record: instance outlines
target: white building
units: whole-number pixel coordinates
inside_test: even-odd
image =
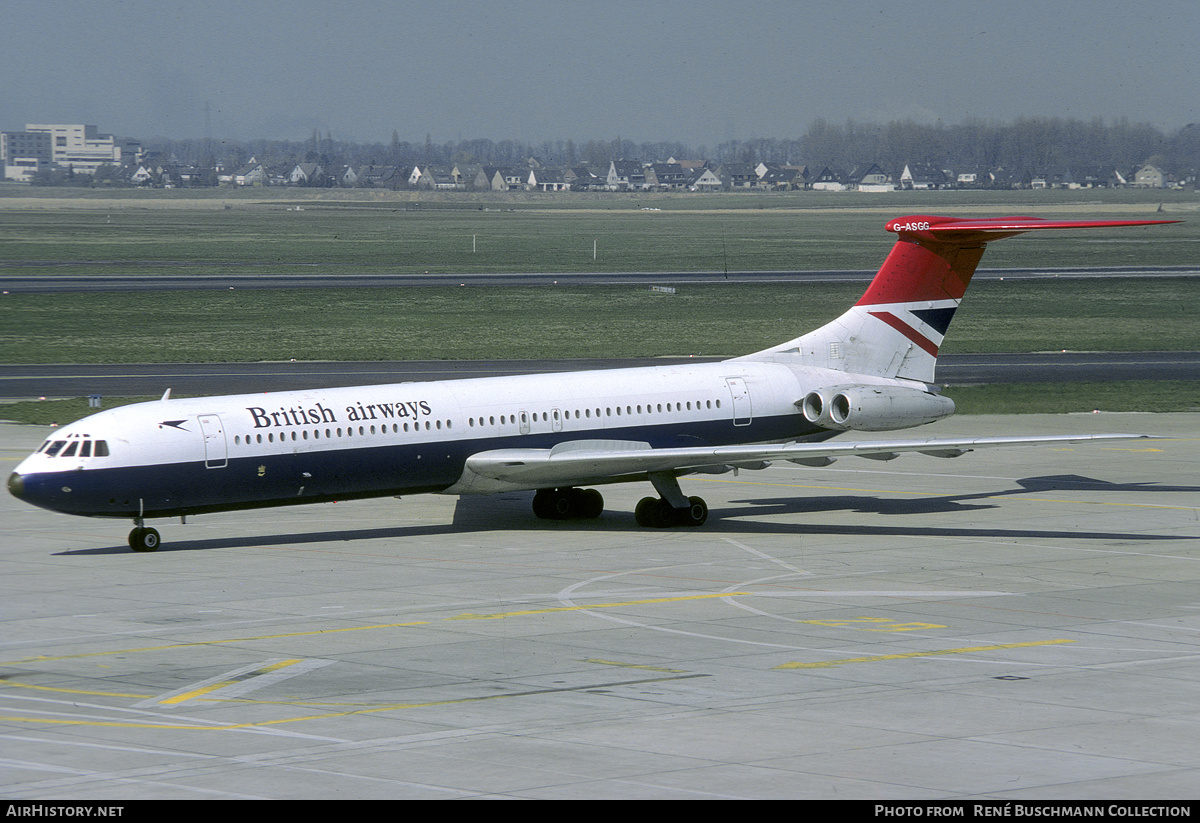
[[[72,169],[77,173],[93,174],[98,167],[105,164],[120,164],[122,156],[121,147],[111,135],[100,135],[95,125],[59,124],[26,124],[26,133],[45,133],[50,135],[53,163],[64,169]]]
[[[0,132],[0,160],[2,160],[4,179],[28,183],[39,170],[50,167],[53,163],[52,139],[46,133],[14,132]]]

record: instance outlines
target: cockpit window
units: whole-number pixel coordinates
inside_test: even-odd
[[[39,449],[37,453],[41,453],[49,457],[69,457],[73,456],[86,457],[107,457],[111,454],[106,440],[84,440],[58,440],[46,441]]]

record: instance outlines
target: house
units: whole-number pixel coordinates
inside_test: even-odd
[[[900,189],[923,190],[940,189],[948,187],[950,180],[942,170],[926,163],[910,163],[905,165],[900,177]]]
[[[151,170],[147,168],[145,164],[139,164],[136,170],[129,178],[130,182],[136,185],[149,186],[155,181],[156,176]]]
[[[477,174],[473,185],[476,190],[508,191],[522,188],[527,180],[527,173],[524,169],[508,167],[483,166]]]
[[[286,177],[286,183],[290,185],[318,185],[323,182],[322,178],[324,174],[323,168],[318,163],[299,163],[294,166],[290,173]]]
[[[1133,176],[1132,186],[1138,188],[1164,188],[1166,183],[1166,179],[1162,170],[1155,166],[1150,164],[1144,164],[1137,169]]]
[[[640,190],[646,187],[646,178],[644,168],[640,162],[620,160],[615,160],[610,162],[606,186],[610,190],[617,191]]]
[[[849,175],[843,170],[829,167],[825,167],[812,179],[811,188],[818,191],[844,191],[851,187]]]
[[[665,190],[682,188],[687,184],[688,174],[682,165],[675,163],[649,163],[644,168],[647,187]]]
[[[234,172],[231,177],[231,181],[234,185],[241,186],[259,186],[264,185],[267,181],[267,171],[263,164],[256,162],[253,158],[248,162]]]
[[[605,179],[585,165],[563,168],[563,178],[572,191],[590,191],[602,189],[606,183]]]
[[[385,165],[369,165],[361,168],[357,173],[357,184],[362,187],[381,188],[392,188],[396,187],[397,170],[395,166]]]
[[[473,187],[480,171],[483,167],[477,163],[459,163],[454,165],[451,171],[451,176],[454,181],[456,189],[465,190]]]
[[[569,185],[564,179],[562,171],[558,169],[539,167],[530,170],[525,186],[526,190],[552,192],[565,191],[569,190]]]
[[[756,189],[759,185],[759,177],[755,165],[748,163],[725,163],[716,172],[728,188],[735,189]]]
[[[956,174],[954,182],[958,188],[971,189],[975,189],[992,188],[994,180],[993,175],[985,169],[970,169]]]
[[[1001,189],[1030,189],[1032,185],[1032,175],[1024,170],[1009,170],[1002,168],[997,168],[990,172],[993,187]]]
[[[887,192],[895,190],[895,186],[891,181],[889,175],[885,172],[875,163],[857,165],[850,173],[848,180],[851,187],[863,192]]]
[[[802,190],[808,188],[808,166],[799,166],[761,163],[755,168],[759,178],[759,187],[769,190],[781,191],[794,190]]]
[[[713,192],[718,191],[723,188],[723,183],[719,176],[710,168],[703,166],[693,170],[691,175],[688,180],[687,187],[690,191],[704,191]]]

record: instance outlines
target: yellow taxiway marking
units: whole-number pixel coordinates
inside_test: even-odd
[[[401,710],[474,703],[502,699],[565,692],[574,692],[625,685],[635,685],[708,676],[697,674],[683,674],[654,678],[547,689],[537,689],[508,693],[422,702],[388,704],[372,706],[362,706],[343,711],[277,719],[265,721],[205,726],[179,723],[154,723],[63,718],[36,718],[16,716],[0,716],[0,722],[17,722],[41,724],[169,730],[225,731],[261,728],[313,720],[325,720],[334,718]]]
[[[1005,644],[1000,644],[937,650],[868,656],[818,662],[797,662],[782,664],[774,669],[805,669],[828,668],[848,664],[874,662],[990,651],[1073,643],[1075,641],[1067,639],[1052,640]]]
[[[586,605],[555,607],[488,614],[467,613],[449,618],[447,620],[478,620],[499,619],[511,617],[564,612],[582,611],[638,605],[666,603],[696,600],[725,598],[735,596],[749,596],[750,592],[722,592],[724,593],[675,596]]]
[[[681,674],[686,672],[686,670],[640,664],[624,663],[617,661],[612,661],[601,659],[586,659],[581,662],[610,666],[675,674]]]
[[[248,678],[271,673],[293,665],[302,662],[302,659],[289,659],[258,667],[244,675],[229,677],[206,684],[182,693],[173,695],[157,701],[157,703],[164,705],[176,705],[243,682]]]
[[[56,656],[45,656],[41,655],[10,661],[0,661],[0,665],[11,665],[53,661],[144,652],[175,650],[249,641],[269,640],[378,629],[401,628],[424,625],[430,621],[411,621],[413,622],[348,627],[246,637],[231,638],[135,648],[128,648],[105,651],[89,652]]]

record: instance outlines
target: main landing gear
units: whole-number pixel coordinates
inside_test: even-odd
[[[640,527],[667,528],[676,526],[699,527],[707,521],[709,511],[706,503],[701,497],[684,497],[674,474],[655,472],[648,476],[661,497],[644,497],[635,508],[635,520]],[[604,503],[602,495],[597,490],[567,487],[537,490],[533,502],[533,511],[539,518],[548,520],[593,519],[601,515]]]
[[[708,517],[708,506],[702,498],[694,496],[685,498],[674,474],[667,472],[651,472],[649,479],[661,496],[657,498],[647,497],[640,500],[635,509],[635,519],[639,526],[657,528],[667,528],[675,526],[698,527],[704,524]]]
[[[144,527],[141,517],[134,519],[135,527],[128,536],[128,542],[132,550],[136,552],[155,552],[162,541],[158,532],[155,528]]]
[[[707,504],[702,498],[694,496],[687,498],[688,505],[684,507],[676,507],[664,498],[647,497],[640,500],[635,509],[635,519],[640,527],[667,528],[675,526],[701,526],[706,522],[708,514]]]
[[[533,502],[533,509],[536,516],[542,519],[564,520],[569,519],[596,519],[602,514],[604,505],[603,495],[595,489],[569,488],[541,489],[536,492]]]

